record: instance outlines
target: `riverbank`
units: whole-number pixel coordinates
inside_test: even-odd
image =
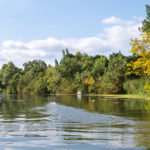
[[[132,99],[139,98],[150,100],[150,97],[147,95],[135,95],[121,94],[115,94],[117,95],[113,94],[48,94],[51,95],[60,96],[67,95],[71,95],[78,96],[76,95],[81,96],[102,96],[116,98],[128,98]]]
[[[146,95],[135,95],[121,94],[115,94],[117,95],[113,94],[30,94],[32,93],[28,94],[6,94],[0,93],[0,95],[33,95],[31,96],[36,95],[40,95],[38,96],[42,95],[41,96],[45,95],[50,96],[68,96],[66,95],[71,96],[91,96],[100,97],[98,96],[102,97],[106,97],[117,98],[135,99],[139,98],[143,99],[150,100],[150,96]]]

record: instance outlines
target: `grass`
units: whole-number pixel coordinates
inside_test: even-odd
[[[107,97],[120,98],[126,98],[135,99],[140,98],[148,100],[150,100],[150,96],[146,95],[135,95],[121,94],[82,94],[82,96],[103,96]],[[60,96],[69,95],[78,95],[76,94],[49,94],[52,95]]]

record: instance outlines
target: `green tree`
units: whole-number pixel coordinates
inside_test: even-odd
[[[104,57],[97,58],[95,61],[92,71],[93,74],[96,79],[100,76],[104,76],[103,75],[107,66],[108,61],[106,57],[102,56]]]
[[[22,75],[21,75],[18,81],[17,88],[17,93],[21,94],[22,93],[25,86],[27,86],[27,84],[24,80],[24,76]]]
[[[44,82],[46,86],[47,84],[47,89],[49,93],[54,94],[60,89],[59,85],[60,87],[60,82],[61,78],[60,75],[56,69],[51,66],[49,66],[46,71],[46,73],[44,77]],[[45,82],[46,80],[46,84]]]
[[[66,57],[62,59],[59,66],[57,66],[57,69],[61,75],[62,78],[68,78],[70,80],[74,79],[75,75],[75,73],[79,71],[80,69],[80,65],[78,61],[77,62],[76,58],[72,57],[73,58],[67,57]]]
[[[15,73],[17,74],[14,74],[12,78],[9,82],[9,92],[7,93],[16,94],[17,92],[17,88],[18,82],[20,78],[21,75],[19,73]]]
[[[84,55],[81,59],[81,63],[80,61],[81,67],[81,71],[85,71],[86,70],[90,72],[92,71],[94,61],[92,56],[87,56],[89,55],[85,54]]]
[[[29,74],[30,78],[34,78],[36,75],[37,77],[40,72],[45,72],[47,68],[47,66],[45,62],[41,60],[32,60],[34,61],[30,61],[28,62],[23,64],[24,68],[24,73],[28,72],[30,75]]]
[[[142,27],[139,29],[143,32],[147,32],[150,33],[150,5],[146,5],[146,11],[147,15],[146,20],[145,18],[142,22]]]
[[[42,78],[40,78],[40,79],[36,81],[35,88],[35,93],[38,94],[44,94],[48,93],[47,86],[47,82]]]
[[[21,73],[21,69],[17,68],[12,62],[8,62],[8,64],[5,64],[3,65],[1,70],[0,71],[0,80],[2,85],[5,90],[8,85],[9,87],[10,82],[13,77],[14,74],[19,73],[20,74]]]
[[[108,81],[112,83],[114,87],[115,88],[112,88],[113,91],[111,92],[116,93],[122,93],[123,91],[123,83],[125,80],[126,67],[127,63],[126,57],[121,54],[121,52],[117,53],[113,53],[113,54],[109,56],[109,62],[107,71],[106,75],[107,74]]]

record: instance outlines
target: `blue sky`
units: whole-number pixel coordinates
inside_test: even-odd
[[[114,51],[115,52],[122,48],[119,41],[118,46],[112,47],[106,45],[107,41],[111,36],[111,35],[118,36],[123,34],[123,31],[131,30],[141,23],[141,17],[145,18],[146,14],[145,8],[145,4],[150,4],[150,0],[0,0],[0,21],[1,19],[0,28],[0,52],[1,56],[0,65],[9,61],[14,61],[19,67],[22,62],[34,59],[42,59],[49,63],[53,63],[52,60],[56,58],[59,59],[61,56],[61,50],[67,46],[69,47],[71,52],[75,52],[79,50],[87,53],[92,54],[105,54],[104,51],[109,51],[106,55]],[[137,33],[132,33],[131,38],[129,34],[127,35],[129,39],[137,36]],[[122,49],[123,53],[127,54],[127,50],[129,46],[128,44],[125,49]],[[124,41],[124,43],[127,43],[127,37]],[[115,30],[117,30],[116,35],[114,35]],[[99,45],[93,44],[99,42]],[[88,43],[91,43],[90,48]],[[111,19],[106,21],[105,19]],[[105,42],[104,39],[108,39]],[[23,57],[24,55],[24,59],[20,59]],[[129,21],[132,22],[130,25]],[[123,43],[123,38],[121,42]],[[112,43],[109,45],[113,45]],[[94,51],[93,49],[97,49]]]

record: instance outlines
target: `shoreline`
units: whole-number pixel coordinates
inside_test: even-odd
[[[130,98],[134,99],[137,98],[141,98],[145,99],[150,100],[150,98],[147,94],[146,96],[142,95],[132,95],[128,94],[130,95],[126,94],[115,94],[117,95],[113,94],[39,94],[42,95],[57,96],[93,96],[97,97],[95,96],[100,97],[104,97],[102,96],[107,97],[122,98]],[[36,95],[35,93],[34,95]]]
[[[96,97],[101,96],[102,98],[102,96],[106,97],[110,97],[123,98],[134,98],[132,99],[137,98],[142,98],[150,100],[150,97],[148,96],[139,95],[135,95],[121,94],[115,94],[117,95],[113,94],[49,94],[52,95],[60,96],[63,95],[61,96],[65,95],[63,96],[68,95],[74,95],[79,96],[77,95],[82,96],[98,96]]]
[[[133,99],[140,98],[148,100],[150,100],[150,97],[147,95],[143,96],[145,95],[132,95],[128,94],[130,95],[126,94],[18,94],[20,93],[16,94],[8,94],[0,93],[0,95],[28,95],[35,96],[33,95],[39,96],[37,95],[42,96],[42,95],[45,96],[43,95],[50,96],[88,96],[101,97],[105,97],[120,98],[128,98]]]

